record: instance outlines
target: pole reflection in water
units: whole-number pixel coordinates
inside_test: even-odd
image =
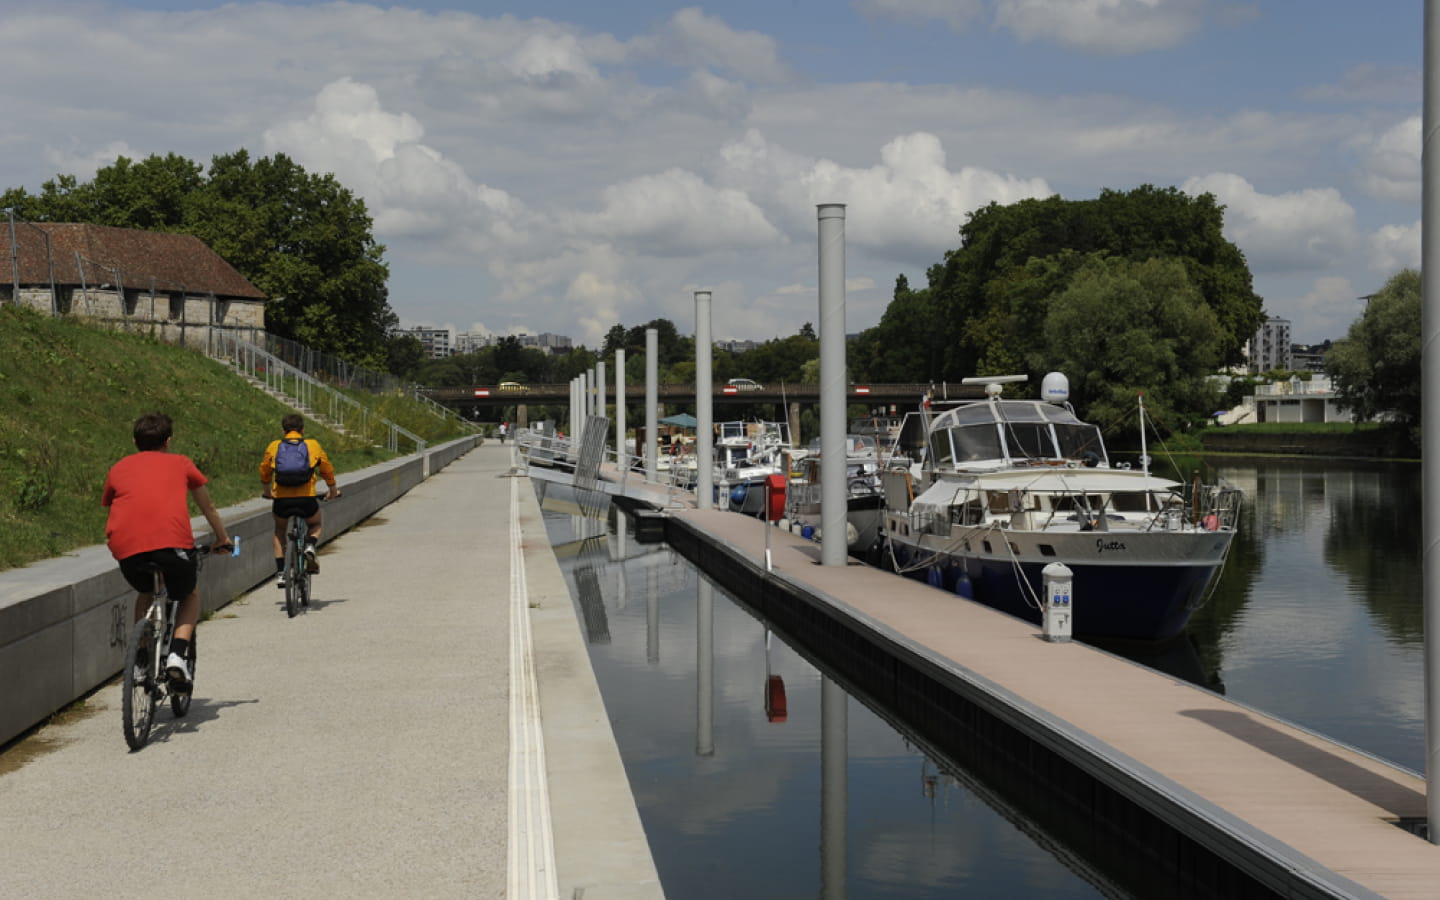
[[[666,546],[627,540],[622,558],[617,528],[603,560],[557,552],[573,541],[569,517],[546,515],[550,536],[580,609],[579,568],[590,565],[602,590],[617,591],[621,578],[601,570],[605,564],[626,568],[624,583],[645,591],[644,605],[611,595],[600,599],[608,615],[608,642],[587,645],[605,704],[667,896],[692,898],[939,898],[952,896],[1082,898],[1119,895],[1041,829],[1010,808],[995,805],[956,776],[955,766],[900,731],[865,702],[851,703],[841,680],[815,668],[787,634],[772,629]],[[926,766],[943,773],[929,796],[917,786],[915,773]],[[697,653],[662,653],[662,645],[681,646],[694,639]],[[763,672],[764,702],[754,696]],[[693,721],[684,711],[695,702]]]
[[[822,787],[821,798],[821,844],[822,900],[846,900],[846,823],[848,803],[847,786],[848,755],[847,748],[847,696],[843,689],[829,678],[821,677],[821,696],[822,743],[821,752]]]
[[[700,756],[710,756],[714,753],[713,730],[713,684],[714,662],[713,607],[713,587],[708,580],[702,579],[697,583],[696,627],[697,631],[697,715],[696,754]]]

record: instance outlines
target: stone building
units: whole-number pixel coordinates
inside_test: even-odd
[[[194,347],[203,347],[213,328],[239,333],[254,341],[264,340],[264,294],[195,236],[85,224],[15,222],[12,226],[0,222],[0,233],[10,249],[8,270],[0,263],[0,299],[59,315],[76,316],[121,329],[149,333],[164,341]]]

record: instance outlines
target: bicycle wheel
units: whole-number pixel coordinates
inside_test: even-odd
[[[299,567],[301,572],[300,579],[300,592],[299,594],[301,606],[306,607],[310,606],[311,590],[311,574],[303,563]]]
[[[124,736],[131,750],[139,750],[147,743],[155,713],[155,702],[158,691],[155,631],[150,620],[143,620],[134,626],[127,647],[124,665],[122,703]]]
[[[196,674],[196,635],[192,634],[186,657],[190,674],[190,684],[182,691],[176,690],[172,682],[169,695],[172,711],[175,717],[183,717],[188,713]]]
[[[300,580],[303,576],[303,568],[295,541],[287,539],[285,554],[285,596],[287,616],[293,617],[299,612],[299,602]]]

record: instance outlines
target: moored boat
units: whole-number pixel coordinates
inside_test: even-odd
[[[1098,428],[1079,419],[1069,405],[1065,377],[1052,372],[1043,383],[1044,400],[1001,399],[1001,383],[1025,380],[1023,376],[968,380],[987,383],[985,399],[962,402],[930,416],[921,478],[902,471],[885,473],[887,562],[900,572],[1037,623],[1041,620],[1042,570],[1051,563],[1062,563],[1073,572],[1073,630],[1076,635],[1154,641],[1176,636],[1207,597],[1228,555],[1238,521],[1241,493],[1233,488],[1175,481],[1110,461]]]

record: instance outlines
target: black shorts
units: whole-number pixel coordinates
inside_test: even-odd
[[[157,569],[163,577],[171,598],[182,599],[196,589],[198,564],[197,555],[192,548],[166,548],[141,553],[119,560],[118,564],[123,576],[133,589],[142,593],[153,593],[155,588],[154,573]]]
[[[319,512],[319,502],[317,498],[313,497],[299,497],[275,498],[273,502],[272,511],[277,518],[286,519],[296,515],[308,520]]]

